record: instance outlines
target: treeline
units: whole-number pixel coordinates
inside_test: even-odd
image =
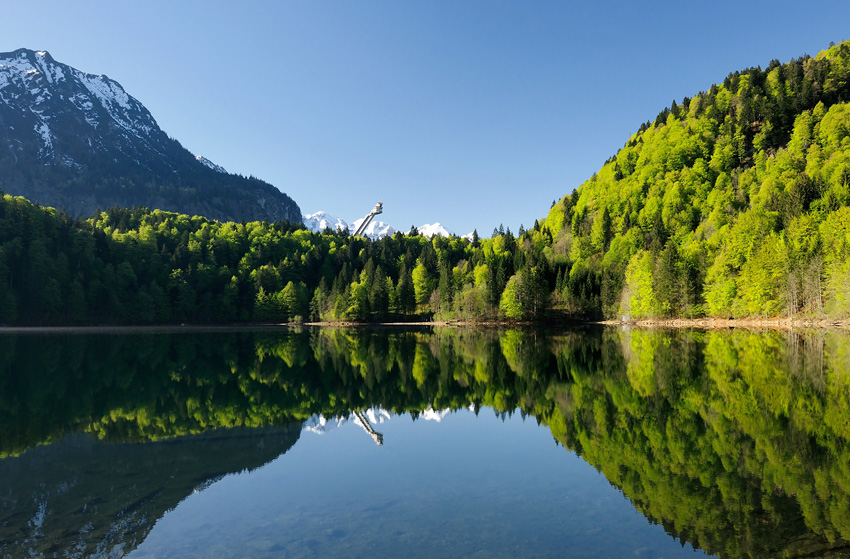
[[[818,54],[782,64],[775,60],[764,70],[755,68],[729,75],[723,83],[673,105],[646,124],[594,176],[552,207],[542,227],[553,235],[552,259],[569,267],[569,288],[560,291],[570,307],[581,312],[598,309],[608,316],[771,316],[803,313],[846,317],[850,312],[850,110],[850,43],[844,42]],[[572,289],[576,283],[586,286],[583,290]]]
[[[533,319],[567,315],[576,317],[765,316],[792,315],[850,317],[850,43],[843,43],[817,55],[731,74],[723,83],[671,107],[643,126],[597,174],[551,207],[546,219],[514,234],[499,227],[488,239],[426,238],[411,232],[373,241],[327,230],[319,236],[291,223],[228,223],[158,211],[113,208],[82,221],[5,195],[0,206],[0,323],[16,324],[281,322],[306,320]]]
[[[120,324],[275,322],[314,320],[340,320],[375,321],[398,318],[460,317],[474,319],[505,317],[516,318],[544,316],[548,295],[559,276],[529,241],[528,233],[518,238],[509,231],[497,232],[490,240],[432,237],[399,234],[376,241],[329,231],[315,235],[300,224],[255,222],[225,223],[156,210],[112,208],[85,220],[75,220],[66,214],[6,195],[0,203],[0,324]]]

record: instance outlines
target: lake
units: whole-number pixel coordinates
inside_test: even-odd
[[[272,329],[203,332],[156,330],[119,333],[0,333],[0,557],[182,558],[187,557],[651,557],[850,557],[850,333],[838,331],[571,329],[557,330],[426,328]]]

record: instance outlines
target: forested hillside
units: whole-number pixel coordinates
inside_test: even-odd
[[[554,237],[549,259],[570,269],[565,296],[574,310],[617,316],[770,316],[802,312],[846,316],[850,309],[850,110],[850,44],[845,42],[817,55],[730,74],[723,83],[673,105],[645,124],[595,175],[552,207],[542,229]]]
[[[285,222],[226,223],[155,210],[114,208],[82,221],[7,195],[0,201],[0,324],[229,322],[245,321],[276,322],[305,319],[378,321],[403,318],[536,319],[554,316],[580,317],[759,316],[796,315],[850,317],[850,44],[842,43],[816,56],[730,74],[724,82],[670,107],[642,127],[593,177],[554,204],[545,219],[515,235],[499,227],[488,239],[426,238],[413,231],[375,241],[327,231],[319,235]]]

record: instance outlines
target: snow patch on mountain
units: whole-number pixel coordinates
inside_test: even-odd
[[[196,156],[196,160],[201,163],[205,166],[217,172],[224,174],[228,174],[226,170],[221,166],[214,163],[210,160],[203,156],[200,155]]]
[[[39,155],[44,155],[52,151],[53,145],[53,139],[51,135],[50,130],[47,124],[42,121],[40,125],[36,125],[35,130],[41,137],[44,144],[44,147],[39,151]]]
[[[42,108],[45,101],[53,97],[53,90],[59,82],[67,82],[63,90],[70,93],[68,100],[73,106],[82,111],[84,120],[96,130],[101,123],[97,111],[100,106],[119,128],[138,138],[158,151],[153,136],[158,128],[152,116],[139,102],[128,94],[121,85],[103,75],[95,76],[58,63],[45,51],[30,51],[20,49],[11,53],[5,53],[0,59],[0,101],[7,103],[20,97],[14,91],[24,91],[34,98],[34,102],[29,103],[29,110],[40,117],[42,112],[34,107]],[[45,138],[42,126],[37,126],[36,133]],[[61,109],[57,114],[62,115]]]
[[[453,233],[444,228],[439,222],[432,224],[426,224],[421,226],[417,228],[418,233],[423,236],[429,237],[433,237],[435,235],[439,236],[448,237],[453,235]]]
[[[45,51],[38,51],[35,53],[38,57],[36,62],[47,80],[50,83],[58,82],[64,79],[64,73],[61,68],[55,65],[51,65],[48,59],[50,54]]]
[[[112,114],[113,105],[117,105],[124,109],[130,109],[129,96],[118,83],[111,80],[103,75],[96,76],[80,72],[77,77],[86,87],[101,103]],[[113,113],[113,118],[119,119]]]
[[[17,79],[31,77],[32,74],[38,74],[39,70],[33,66],[31,62],[23,54],[13,58],[0,59],[0,90],[13,83]]]

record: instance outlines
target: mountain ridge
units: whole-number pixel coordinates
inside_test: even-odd
[[[271,185],[257,179],[228,174],[223,168],[197,158],[163,131],[143,104],[126,92],[120,84],[104,75],[89,74],[56,61],[47,51],[22,49],[0,54],[0,145],[5,144],[9,149],[0,150],[0,187],[7,193],[24,196],[38,203],[64,209],[74,216],[89,215],[97,208],[143,206],[222,220],[300,221],[300,210],[293,200]]]

